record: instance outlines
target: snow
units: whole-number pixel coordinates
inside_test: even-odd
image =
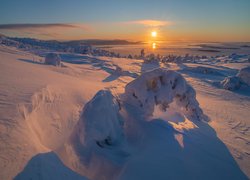
[[[122,118],[119,112],[120,107],[118,102],[109,90],[101,90],[93,97],[94,98],[85,105],[81,115],[79,121],[72,132],[71,136],[67,142],[63,147],[58,150],[60,155],[64,162],[79,173],[87,176],[91,179],[99,179],[101,175],[102,179],[113,179],[117,173],[119,168],[118,164],[122,163],[122,159],[127,158],[127,153],[122,150],[125,142],[123,128],[124,123]]]
[[[194,89],[190,86],[180,74],[170,70],[166,70],[159,68],[161,69],[156,69],[145,73],[133,81],[126,85],[125,90],[125,99],[135,106],[142,108],[146,115],[153,115],[155,105],[160,106],[163,111],[168,111],[167,109],[172,102],[175,101],[179,108],[183,113],[184,115],[193,120],[206,120],[200,108],[198,103],[195,98],[195,93]]]
[[[16,180],[29,179],[62,179],[69,180],[73,179],[78,180],[86,180],[88,179],[84,177],[77,174],[65,166],[63,164],[56,154],[52,152],[42,154],[38,154],[29,161],[29,163],[22,172],[17,175],[14,179]]]
[[[239,77],[243,83],[246,83],[249,87],[250,85],[250,66],[247,66],[249,67],[242,68],[238,74],[236,75]]]
[[[61,62],[61,59],[59,55],[54,53],[48,53],[45,58],[45,64],[57,66],[59,66]]]
[[[63,63],[62,67],[47,66],[42,63],[44,55],[51,52],[30,47],[31,52],[16,49],[16,41],[4,40],[5,44],[0,46],[0,163],[0,179],[107,179],[211,179],[248,179],[250,175],[250,148],[249,143],[250,133],[249,115],[250,99],[249,89],[240,89],[236,91],[228,91],[213,84],[231,76],[238,77],[247,84],[249,78],[248,73],[244,68],[249,66],[248,59],[249,55],[238,55],[200,58],[190,55],[183,57],[168,56],[163,62],[164,57],[157,57],[161,62],[145,62],[141,59],[133,59],[87,55],[59,51],[53,52],[59,54]]]
[[[240,78],[235,76],[229,76],[231,77],[227,77],[221,82],[221,86],[222,85],[224,89],[229,90],[236,90],[240,88]]]
[[[76,135],[82,138],[79,143],[83,145],[88,147],[88,143],[96,143],[100,146],[104,146],[101,144],[111,145],[115,144],[121,140],[123,135],[122,130],[123,120],[120,118],[118,113],[119,109],[119,105],[110,91],[101,90],[94,96],[92,100],[88,102],[85,106],[82,114],[80,118],[79,123],[76,131],[80,133]]]
[[[240,88],[242,88],[242,86],[247,85],[245,86],[250,86],[250,67],[247,67],[240,69],[239,73],[235,76],[231,76],[227,77],[222,81],[221,80],[221,85],[222,85],[224,89],[230,90],[233,91],[231,90],[236,90]]]

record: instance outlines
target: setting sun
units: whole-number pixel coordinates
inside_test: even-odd
[[[152,37],[156,37],[157,36],[157,32],[156,31],[152,31],[151,34]]]

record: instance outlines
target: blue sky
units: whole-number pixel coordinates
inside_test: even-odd
[[[145,39],[149,31],[155,29],[160,32],[162,39],[179,40],[188,40],[235,41],[250,41],[250,0],[177,0],[88,0],[1,0],[0,13],[0,32],[4,34],[15,36],[27,36],[36,37],[44,39],[59,39],[114,38],[137,39]],[[155,24],[135,23],[147,20],[168,22],[158,27]],[[66,27],[64,31],[62,26],[57,28],[55,24],[73,24],[75,28]],[[14,27],[8,28],[5,24],[26,24],[26,27]],[[47,24],[43,27],[27,26],[27,24]],[[48,26],[48,24],[54,24],[54,26]]]

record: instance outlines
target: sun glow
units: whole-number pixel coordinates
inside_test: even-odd
[[[156,49],[156,43],[154,43],[156,42],[152,43],[152,49]]]
[[[152,31],[151,34],[152,37],[157,37],[157,32],[156,31]]]

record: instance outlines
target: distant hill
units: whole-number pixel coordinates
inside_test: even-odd
[[[81,40],[69,41],[65,43],[75,44],[79,44],[92,45],[127,45],[136,44],[140,44],[143,42],[139,41],[134,42],[130,41],[117,39],[113,40],[109,40],[93,39],[90,39],[86,40]]]
[[[25,50],[38,51],[42,50],[45,51],[50,51],[65,52],[72,53],[89,54],[101,56],[106,56],[119,57],[121,56],[117,53],[111,52],[101,49],[97,47],[92,47],[95,45],[117,45],[136,44],[141,42],[131,42],[124,40],[84,40],[68,41],[46,40],[42,40],[31,38],[8,37],[0,34],[0,44],[2,44],[6,46],[10,46]]]

